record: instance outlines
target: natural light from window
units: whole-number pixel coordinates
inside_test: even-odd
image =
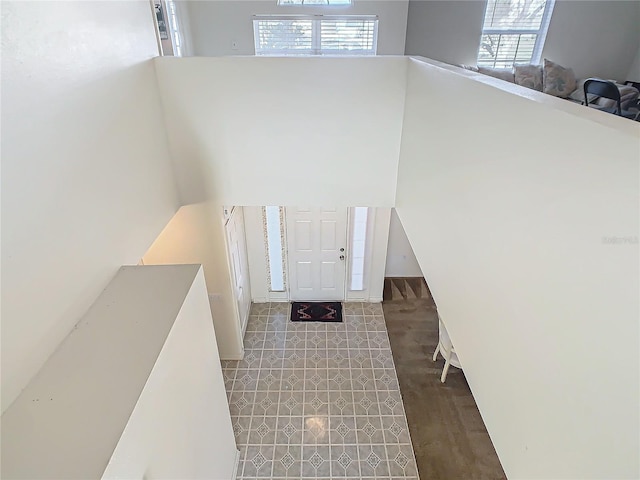
[[[291,55],[375,55],[377,48],[377,34],[378,20],[376,16],[336,16],[285,15],[281,16],[254,16],[254,38],[256,55],[286,56]]]
[[[183,56],[182,36],[180,31],[177,13],[176,5],[174,1],[167,1],[167,5],[169,14],[169,28],[172,36],[174,49],[174,56]]]
[[[277,206],[266,206],[263,211],[263,215],[265,230],[265,238],[267,245],[267,254],[270,291],[275,292],[285,291],[282,236],[283,232],[282,211],[281,207]]]
[[[477,61],[478,66],[501,68],[509,68],[518,63],[540,63],[543,45],[555,0],[488,0],[485,12],[481,39]]]
[[[364,272],[366,245],[366,239],[368,219],[368,207],[353,207],[352,228],[351,258],[350,273],[350,291],[360,291],[364,290]]]

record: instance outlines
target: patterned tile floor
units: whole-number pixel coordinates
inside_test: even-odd
[[[234,429],[240,454],[238,478],[247,479],[323,478],[328,479],[419,479],[382,311],[381,304],[344,303],[344,323],[294,322],[289,321],[289,303],[253,304],[245,338],[245,358],[241,361],[223,361],[223,369]]]

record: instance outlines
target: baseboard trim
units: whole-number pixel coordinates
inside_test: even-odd
[[[240,456],[240,452],[237,448],[236,450],[235,463],[233,473],[232,480],[236,480],[238,477],[238,472]]]
[[[380,296],[375,296],[371,297],[353,297],[343,300],[343,302],[353,302],[372,303],[377,303],[382,302],[382,297]]]
[[[239,361],[243,360],[244,356],[244,348],[240,353],[227,355],[221,356],[220,357],[221,360],[226,360]]]

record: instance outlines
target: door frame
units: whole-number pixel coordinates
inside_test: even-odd
[[[367,235],[367,250],[365,264],[365,270],[364,291],[350,291],[350,277],[352,238],[352,224],[353,210],[348,206],[348,231],[346,259],[348,263],[345,282],[345,302],[382,302],[382,295],[384,275],[387,253],[391,207],[369,207]],[[270,291],[270,285],[268,279],[269,264],[264,221],[263,206],[244,207],[252,297],[254,303],[275,302],[287,303],[291,301],[288,275],[289,265],[286,209],[282,206],[283,211],[282,222],[283,262],[285,266],[285,289],[281,291]]]

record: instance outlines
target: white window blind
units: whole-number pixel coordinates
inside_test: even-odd
[[[482,34],[478,55],[477,65],[481,66],[501,68],[510,68],[516,63],[539,63],[545,38],[554,4],[554,0],[488,0],[484,18]]]
[[[256,55],[375,55],[377,48],[377,34],[378,18],[373,16],[254,16],[254,38]]]

